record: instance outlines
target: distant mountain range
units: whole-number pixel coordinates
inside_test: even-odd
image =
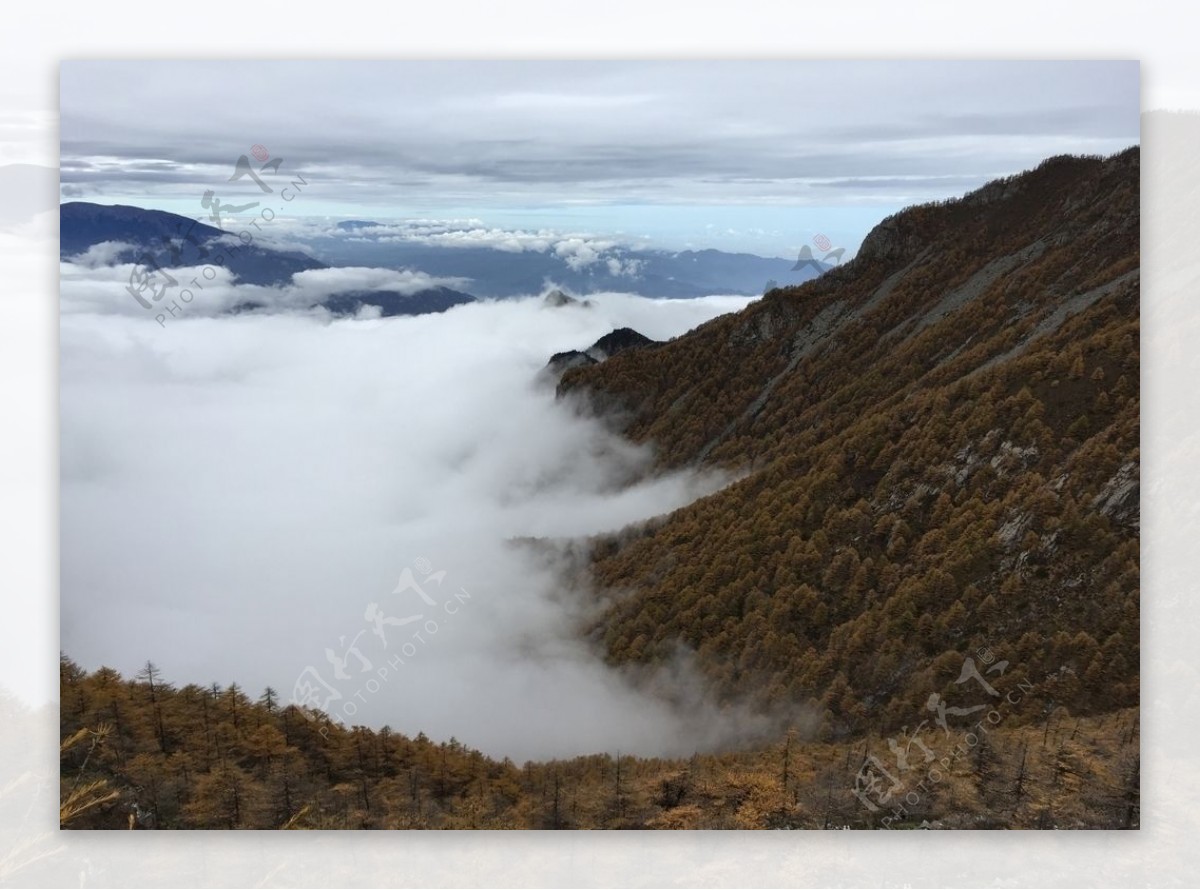
[[[83,202],[69,202],[60,206],[60,256],[66,259],[84,252],[95,245],[106,242],[122,242],[132,246],[118,256],[124,262],[146,262],[149,257],[161,268],[200,265],[219,254],[226,257],[225,265],[244,283],[260,285],[288,284],[293,274],[305,270],[327,268],[326,264],[302,253],[264,248],[250,244],[235,252],[223,250],[217,239],[225,238],[230,245],[240,245],[237,235],[177,214],[122,205],[101,205]]]
[[[411,267],[439,277],[450,276],[471,279],[471,292],[485,298],[502,298],[542,292],[548,282],[580,294],[612,291],[662,298],[688,298],[717,294],[760,295],[772,287],[794,286],[818,277],[833,266],[815,259],[803,265],[794,260],[711,249],[676,251],[610,246],[597,260],[585,264],[552,250],[511,250],[488,246],[449,246],[399,234],[404,229],[382,222],[347,220],[336,224],[337,233],[308,240],[314,254],[330,265],[357,265],[390,268]]]
[[[60,256],[67,261],[106,241],[129,245],[108,258],[110,262],[139,263],[163,269],[203,265],[218,259],[244,284],[286,287],[299,272],[342,267],[365,267],[394,270],[418,270],[432,278],[470,281],[471,294],[441,284],[413,293],[383,290],[358,290],[334,294],[318,303],[336,314],[351,314],[366,306],[378,307],[384,316],[434,313],[480,298],[506,298],[543,292],[549,284],[581,294],[611,291],[660,298],[690,298],[715,294],[758,295],[775,288],[798,285],[820,276],[831,266],[809,256],[800,262],[711,249],[675,252],[605,245],[602,252],[582,260],[554,249],[517,251],[491,246],[465,247],[440,245],[396,235],[397,227],[365,220],[343,220],[330,233],[299,239],[311,252],[281,249],[255,242],[243,245],[235,234],[178,214],[129,206],[71,202],[60,206]],[[265,307],[252,301],[237,305],[236,311],[258,310]]]
[[[67,260],[105,242],[120,242],[130,246],[113,256],[113,262],[136,262],[163,269],[203,265],[219,258],[241,283],[266,286],[284,286],[291,283],[294,275],[303,271],[326,269],[329,265],[304,253],[241,243],[236,235],[177,214],[128,206],[70,202],[60,206],[60,258]],[[380,308],[382,316],[427,314],[475,300],[474,296],[441,285],[412,293],[384,290],[357,290],[333,295],[314,305],[322,305],[335,314],[353,314],[366,305]],[[236,312],[264,308],[261,304],[250,302],[237,305]]]

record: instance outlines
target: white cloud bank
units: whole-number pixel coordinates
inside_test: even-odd
[[[181,317],[216,316],[244,303],[278,311],[304,311],[334,295],[355,292],[393,292],[408,296],[440,286],[456,289],[469,287],[469,280],[458,277],[437,277],[418,270],[347,266],[305,270],[294,274],[288,285],[264,286],[241,284],[225,266],[207,265],[160,270],[157,275],[168,275],[173,282],[156,301],[152,296],[166,281],[161,276],[153,279],[150,289],[142,292],[143,298],[152,305],[147,310],[128,292],[139,267],[132,263],[109,264],[120,252],[121,244],[104,242],[69,260],[60,262],[60,308],[64,315],[79,313],[118,314],[160,320],[160,328]],[[173,313],[168,309],[173,303],[179,311]]]
[[[442,314],[409,318],[334,321],[296,314],[180,319],[163,329],[150,318],[87,313],[86,285],[64,276],[64,299],[73,303],[61,326],[62,648],[89,669],[106,663],[130,674],[149,657],[175,682],[237,682],[255,696],[269,683],[287,698],[308,666],[342,696],[327,708],[348,721],[447,738],[518,759],[603,751],[683,753],[727,740],[732,721],[721,719],[679,666],[669,685],[675,707],[636,689],[603,664],[578,637],[579,620],[594,605],[587,590],[566,584],[557,566],[512,539],[590,535],[673,509],[722,484],[720,479],[681,474],[624,484],[646,467],[647,454],[559,406],[536,375],[552,352],[586,346],[615,327],[628,325],[661,340],[749,302],[738,296],[662,302],[613,294],[592,296],[593,307],[548,308],[536,299],[472,304]],[[421,613],[421,622],[382,625],[387,649],[366,617],[370,605],[397,621]],[[372,669],[350,654],[339,680],[325,650],[341,655],[354,639]],[[393,593],[407,567],[434,604],[411,592]],[[440,583],[422,570],[446,571]]]
[[[375,223],[339,230],[327,225],[311,228],[322,235],[343,237],[347,240],[384,243],[411,243],[450,248],[484,248],[510,253],[534,252],[552,254],[562,260],[573,271],[579,272],[604,260],[611,275],[634,277],[640,272],[641,262],[636,260],[622,261],[622,256],[628,249],[642,245],[645,239],[613,238],[584,233],[560,232],[544,228],[533,231],[484,226],[480,220],[435,220],[419,219]]]

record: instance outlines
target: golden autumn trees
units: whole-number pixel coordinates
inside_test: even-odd
[[[219,757],[208,758],[212,745],[196,712],[226,691],[190,685],[177,689],[155,677],[174,750],[166,756],[159,749],[147,679],[120,683],[128,694],[122,713],[131,727],[122,759],[111,750],[112,725],[101,719],[98,693],[120,678],[106,668],[89,674],[64,658],[60,688],[85,704],[62,712],[61,824],[66,828],[155,829],[381,829],[679,829],[878,828],[880,815],[865,809],[852,793],[854,772],[874,744],[886,759],[888,740],[861,734],[865,713],[853,689],[857,679],[839,671],[826,680],[823,700],[808,703],[802,725],[783,726],[739,750],[677,758],[643,758],[617,752],[522,764],[488,757],[457,742],[405,736],[390,729],[349,728],[315,719],[265,696],[237,708],[241,732]],[[969,827],[981,817],[1009,827],[1135,827],[1138,819],[1136,711],[1124,710],[1105,718],[1075,718],[1059,708],[1047,723],[1004,723],[989,735],[988,748],[954,764],[946,788],[924,801],[915,819],[946,819],[949,827]],[[1049,646],[1077,658],[1114,656],[1126,645],[1119,638],[1100,645],[1083,636],[1054,639]],[[949,652],[926,671],[929,686],[950,693],[962,659]],[[883,646],[883,660],[902,657],[893,638]],[[908,719],[919,713],[920,702],[909,702]]]
[[[823,700],[838,671],[851,677],[850,695],[871,709],[920,680],[893,677],[875,664],[891,639],[908,646],[887,661],[899,661],[1066,626],[1099,640],[1136,637],[1138,575],[1119,554],[1136,545],[1137,400],[1138,290],[1137,277],[1137,151],[1106,160],[1065,159],[1018,178],[1003,202],[974,194],[958,202],[906,211],[886,225],[930,239],[919,251],[889,244],[876,234],[853,264],[798,288],[779,289],[740,314],[722,317],[649,353],[633,353],[563,376],[563,394],[623,406],[627,435],[654,444],[664,464],[713,463],[752,473],[741,482],[675,513],[631,541],[596,543],[595,570],[601,585],[622,591],[621,602],[597,621],[610,661],[652,661],[680,641],[701,654],[700,665],[721,695]],[[1101,690],[1088,681],[1061,693],[1083,712],[1136,702],[1133,661],[1124,655],[1125,680]],[[1033,651],[1031,670],[1052,669],[1051,656]],[[817,664],[799,664],[795,652],[808,646]],[[754,678],[731,670],[729,664],[754,665]]]

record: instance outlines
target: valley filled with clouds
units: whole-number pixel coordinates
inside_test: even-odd
[[[332,318],[326,311],[287,311],[289,288],[274,289],[276,312],[218,316],[216,310],[270,291],[219,279],[196,299],[197,311],[160,327],[120,292],[126,268],[63,263],[62,369],[62,647],[75,659],[132,673],[149,656],[180,682],[237,682],[255,695],[269,684],[288,697],[310,667],[341,695],[327,709],[341,719],[443,738],[458,736],[492,755],[523,757],[572,755],[607,745],[647,753],[679,753],[744,730],[713,714],[682,659],[659,677],[631,679],[604,667],[578,631],[596,605],[587,587],[564,583],[573,568],[558,546],[526,543],[608,532],[679,507],[728,481],[710,472],[647,476],[650,455],[558,401],[542,370],[553,352],[584,347],[615,328],[626,326],[663,340],[751,301],[743,296],[664,301],[614,293],[592,295],[589,305],[549,306],[540,296],[472,304],[406,319]],[[439,584],[422,585],[437,606],[396,590],[398,578],[419,566],[446,573]],[[384,625],[388,647],[366,616],[370,606],[399,620],[423,614],[412,626]],[[292,289],[364,273],[350,268],[302,273]],[[411,638],[434,615],[440,626],[421,643]],[[338,681],[326,649],[347,663]],[[365,673],[351,645],[372,665]]]

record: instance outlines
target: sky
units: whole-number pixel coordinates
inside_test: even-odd
[[[544,228],[625,236],[672,249],[711,247],[788,257],[819,233],[852,251],[877,220],[909,204],[951,197],[1060,153],[1112,153],[1139,141],[1139,66],[1137,62],[919,62],[752,61],[694,62],[151,62],[67,61],[61,68],[61,199],[133,204],[203,217],[202,196],[210,189],[226,204],[255,201],[261,193],[247,176],[230,183],[237,159],[258,145],[281,163],[277,174],[310,182],[301,201],[277,208],[281,215],[365,219],[477,218],[490,227],[524,230]]]

